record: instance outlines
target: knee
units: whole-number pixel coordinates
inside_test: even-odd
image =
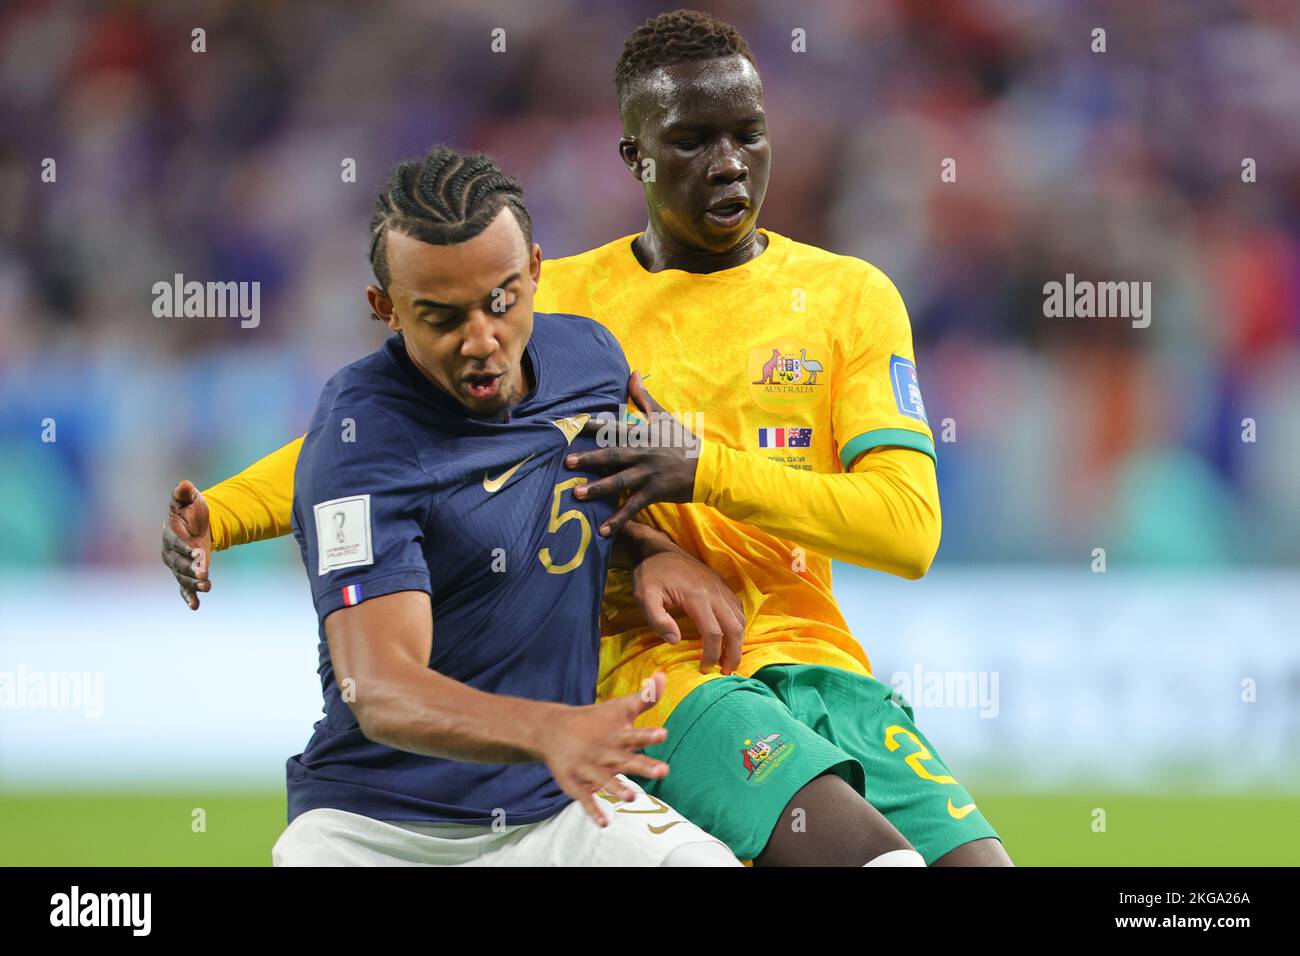
[[[902,851],[916,852],[899,831],[844,780],[834,773],[827,773],[805,784],[788,803],[765,848],[754,861],[760,866],[863,866],[887,854]],[[901,865],[897,863],[885,862],[877,865]]]

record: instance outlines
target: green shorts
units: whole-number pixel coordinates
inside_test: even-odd
[[[645,752],[670,764],[672,773],[660,781],[639,781],[646,790],[727,844],[740,859],[751,860],[763,850],[790,800],[806,783],[828,771],[838,774],[889,820],[929,864],[961,844],[998,835],[914,724],[912,708],[885,683],[841,669],[806,665],[764,666],[752,678],[725,677],[703,684],[681,702],[666,721],[669,739]]]

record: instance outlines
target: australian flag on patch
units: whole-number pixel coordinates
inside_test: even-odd
[[[758,429],[758,443],[760,448],[805,448],[810,447],[813,429],[809,427],[770,427]]]

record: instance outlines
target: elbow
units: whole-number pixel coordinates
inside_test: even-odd
[[[914,537],[910,546],[899,558],[898,575],[908,580],[918,580],[926,575],[930,569],[936,556],[941,536],[941,527],[937,521],[926,532]]]
[[[909,580],[920,580],[928,571],[934,555],[915,554],[899,555],[892,572],[897,576]]]
[[[392,715],[387,708],[373,703],[364,707],[357,701],[348,704],[364,736],[373,742],[392,747],[394,728]]]
[[[934,551],[906,556],[898,571],[898,575],[908,580],[918,580],[928,573],[934,558]]]

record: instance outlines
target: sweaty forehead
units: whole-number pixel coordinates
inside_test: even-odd
[[[633,113],[638,114],[647,125],[666,127],[682,123],[725,123],[745,116],[763,113],[763,95],[761,81],[756,69],[744,56],[736,56],[675,64],[656,68],[638,82],[633,99]]]

